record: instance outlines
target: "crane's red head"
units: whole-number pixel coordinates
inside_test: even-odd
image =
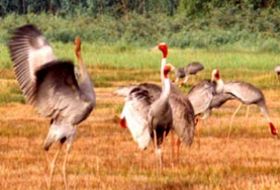
[[[162,52],[163,56],[163,58],[166,58],[168,54],[168,47],[166,43],[163,42],[158,44],[158,49]]]
[[[169,72],[173,70],[174,68],[174,66],[168,63],[166,64],[165,64],[163,69],[164,77],[167,78],[168,78],[168,76]]]
[[[218,69],[214,69],[212,72],[211,80],[214,81],[216,81],[220,79],[221,77],[220,78],[220,73]]]
[[[271,121],[270,123],[269,121],[269,125],[271,132],[272,135],[277,135],[278,137],[278,133],[276,128]]]

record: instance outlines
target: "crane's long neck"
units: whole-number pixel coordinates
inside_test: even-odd
[[[167,61],[167,60],[164,56],[161,61],[161,73],[160,71],[161,75],[161,80],[162,84],[165,78],[164,75],[164,66],[166,65]]]
[[[216,93],[220,93],[223,92],[224,88],[224,83],[222,79],[218,79],[217,81],[216,79]]]
[[[160,98],[164,100],[168,101],[169,96],[171,91],[171,85],[170,80],[167,76],[165,79],[164,77],[162,88],[162,92]]]
[[[80,75],[81,79],[80,77],[81,82],[85,80],[87,80],[87,79],[89,76],[87,72],[86,67],[83,61],[83,59],[80,52],[77,52],[76,54],[79,67],[79,71],[81,76]]]
[[[90,77],[87,71],[86,67],[84,63],[81,55],[80,52],[76,52],[77,60],[78,60],[80,76],[79,81],[79,86],[83,95],[84,95],[86,100],[94,100],[94,96],[93,87]]]

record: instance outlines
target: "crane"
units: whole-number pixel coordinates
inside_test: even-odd
[[[192,87],[188,93],[187,97],[189,100],[194,110],[194,114],[196,119],[198,119],[198,116],[201,116],[202,120],[205,120],[209,115],[211,111],[210,106],[213,99],[216,95],[221,93],[223,91],[224,83],[222,79],[221,78],[220,72],[218,69],[214,69],[211,74],[211,80],[204,80]],[[200,138],[199,129],[197,129],[198,140],[198,144],[200,148]]]
[[[277,129],[272,122],[269,116],[268,108],[267,107],[265,98],[263,93],[260,89],[249,83],[241,81],[234,81],[232,82],[226,82],[224,85],[224,89],[223,93],[225,93],[227,97],[231,96],[230,100],[231,99],[235,99],[237,100],[241,103],[240,104],[234,113],[231,118],[230,127],[228,134],[229,137],[232,126],[232,123],[235,116],[240,109],[243,103],[244,104],[248,106],[254,104],[258,106],[261,112],[267,121],[272,135],[273,135],[277,136],[278,134]]]
[[[220,73],[218,69],[214,69],[211,74],[211,80],[204,80],[199,83],[198,84],[193,86],[189,91],[187,96],[193,107],[195,116],[202,115],[203,119],[207,118],[210,113],[210,105],[212,100],[214,96],[222,92],[224,87],[224,83],[222,79],[221,78]]]
[[[157,46],[162,51],[163,57],[161,63],[161,74],[162,90],[159,96],[152,99],[151,94],[144,87],[140,85],[132,88],[127,97],[125,103],[121,116],[120,123],[121,127],[128,127],[134,139],[138,144],[140,149],[145,149],[148,145],[151,139],[155,140],[154,141],[154,146],[156,155],[159,161],[159,167],[162,168],[162,156],[161,145],[164,141],[165,137],[169,132],[172,126],[172,115],[171,108],[169,103],[170,89],[170,81],[168,77],[168,74],[172,69],[170,65],[166,64],[166,61],[168,49],[166,43],[162,43]]]
[[[189,63],[187,66],[178,68],[175,70],[175,77],[176,75],[175,83],[177,84],[181,78],[184,78],[183,84],[186,84],[190,75],[195,75],[200,71],[204,69],[204,66],[199,62],[196,61]]]
[[[278,135],[277,130],[271,120],[269,116],[268,111],[266,104],[265,98],[261,90],[249,83],[239,81],[231,82],[227,82],[219,86],[220,90],[216,87],[215,91],[215,83],[208,81],[203,81],[193,87],[189,92],[188,96],[193,106],[195,111],[195,115],[203,114],[203,119],[207,118],[212,109],[221,107],[226,101],[235,99],[241,102],[240,104],[233,114],[231,118],[229,131],[227,136],[229,137],[232,126],[233,119],[241,107],[242,104],[248,105],[255,104],[259,107],[261,112],[267,120],[272,135]],[[213,73],[212,76],[213,79]]]
[[[172,150],[172,159],[174,156],[174,147],[175,143],[173,135],[173,131],[177,134],[178,138],[176,143],[177,149],[177,158],[179,158],[179,149],[181,141],[188,145],[192,145],[195,130],[194,111],[191,104],[188,99],[175,85],[171,84],[171,90],[169,98],[169,103],[171,107],[173,120],[172,128],[171,132]],[[138,115],[138,111],[142,111],[143,113],[147,113],[148,111],[146,104],[143,106],[135,103],[135,107],[139,107],[140,109],[130,110],[132,120],[130,121],[132,126],[134,126],[131,130],[128,124],[128,126],[133,138],[137,143],[140,149],[144,149],[148,146],[149,142],[149,137],[148,132],[144,133],[142,129],[141,123],[145,123],[146,119],[142,119],[138,117],[133,118],[133,116]],[[155,101],[160,95],[163,89],[158,85],[150,83],[140,83],[142,84],[123,87],[118,88],[115,92],[115,94],[126,97],[126,102],[134,90],[139,88],[143,90],[142,95],[146,96],[142,96],[149,100],[150,103]],[[166,61],[164,57],[165,53],[163,53],[162,65],[163,63],[164,65]],[[122,127],[126,127],[122,119],[120,123]],[[172,70],[174,66],[170,66]],[[124,108],[122,112],[124,114]]]
[[[135,107],[133,108],[139,107],[139,109],[132,109],[126,112],[127,115],[132,114],[128,117],[125,117],[126,121],[130,119],[131,126],[126,122],[134,140],[136,141],[140,149],[144,149],[148,146],[150,138],[147,128],[139,125],[148,119],[143,119],[135,116],[142,115],[137,112],[141,111],[144,113],[148,113],[148,105],[155,101],[159,97],[162,92],[162,88],[156,84],[148,83],[140,83],[142,84],[132,86],[122,87],[116,90],[115,93],[122,96],[126,97],[126,101],[125,105],[128,105],[128,100],[131,95],[135,93],[135,89],[142,89],[144,93],[142,93],[144,101],[144,97],[148,100],[149,104],[145,104],[141,107],[138,103],[140,101],[135,101]],[[169,103],[171,107],[173,120],[172,129],[178,136],[182,140],[187,144],[192,144],[195,129],[194,118],[194,113],[191,105],[187,98],[184,96],[176,86],[171,84],[171,91],[169,97]],[[124,107],[121,118],[120,126],[126,127],[123,120],[125,111],[125,107]],[[165,58],[165,54],[163,51],[162,65],[165,65],[166,61]],[[180,141],[178,139],[177,144],[177,151],[178,153]],[[146,132],[145,134],[143,128],[145,128]],[[171,70],[173,68],[170,64]]]
[[[8,44],[15,74],[20,87],[28,103],[36,107],[40,114],[50,119],[50,127],[46,138],[44,142],[44,150],[47,152],[53,143],[58,142],[59,148],[55,154],[50,164],[50,171],[49,176],[48,189],[51,189],[51,185],[56,161],[62,148],[62,144],[66,144],[66,151],[62,169],[65,188],[68,189],[66,166],[69,154],[76,132],[76,126],[88,117],[95,106],[96,100],[95,94],[91,80],[81,55],[81,41],[78,36],[75,40],[75,50],[79,66],[79,78],[75,77],[74,65],[72,61],[60,60],[56,58],[50,45],[41,32],[36,26],[28,24],[15,29]]]

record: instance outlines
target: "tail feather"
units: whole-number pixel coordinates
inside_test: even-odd
[[[53,143],[58,141],[62,144],[64,144],[67,140],[67,142],[71,143],[75,136],[76,132],[76,128],[75,128],[71,125],[57,125],[53,123],[50,128],[47,136],[44,142],[44,144],[43,146],[45,151],[48,151],[51,146]]]

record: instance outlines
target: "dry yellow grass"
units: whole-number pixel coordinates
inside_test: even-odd
[[[88,119],[79,126],[77,138],[74,143],[68,166],[70,189],[152,189],[280,189],[280,141],[272,138],[264,120],[255,106],[250,109],[250,116],[247,122],[245,118],[245,107],[240,111],[234,123],[232,134],[228,144],[226,142],[226,138],[230,115],[237,106],[238,102],[229,102],[221,110],[215,110],[210,118],[206,121],[205,126],[199,124],[201,135],[201,145],[199,150],[197,139],[191,147],[181,146],[181,159],[172,166],[171,162],[169,137],[165,145],[164,162],[164,168],[160,176],[155,166],[155,160],[152,145],[148,150],[141,152],[133,141],[127,129],[119,129],[116,118],[123,99],[112,95],[113,88],[97,88],[97,106]],[[33,190],[46,189],[45,177],[47,173],[46,155],[41,146],[48,129],[48,120],[39,116],[31,106],[18,103],[10,103],[0,106],[0,185],[1,189]],[[267,90],[265,92],[272,117],[276,124],[280,127],[279,114],[279,90]],[[54,189],[64,189],[61,171],[57,169],[54,179]],[[55,145],[50,151],[49,156],[53,155],[57,148]],[[62,158],[57,163],[61,168]]]

